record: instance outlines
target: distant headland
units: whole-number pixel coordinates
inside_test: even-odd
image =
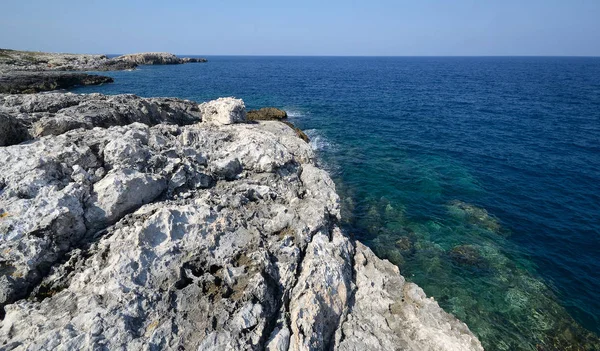
[[[113,82],[112,78],[99,75],[83,73],[75,73],[71,71],[104,71],[133,70],[139,65],[152,65],[198,63],[208,62],[205,58],[178,57],[174,54],[162,52],[153,52],[130,54],[110,58],[106,55],[84,54],[52,53],[29,51],[21,51],[6,49],[0,49],[0,93],[33,93],[61,89],[66,89],[80,85],[95,85]]]

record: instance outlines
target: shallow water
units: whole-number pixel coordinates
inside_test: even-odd
[[[209,63],[171,66],[145,66],[134,72],[108,72],[115,78],[115,84],[78,88],[75,92],[134,93],[143,96],[173,96],[201,101],[224,96],[242,97],[249,108],[275,106],[287,109],[293,123],[306,130],[325,167],[331,172],[342,198],[344,224],[350,233],[399,266],[404,276],[420,285],[444,307],[469,325],[489,350],[599,349],[600,317],[600,63],[600,58],[377,58],[305,57],[209,57]]]

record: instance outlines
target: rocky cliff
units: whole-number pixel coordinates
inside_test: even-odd
[[[417,286],[404,280],[396,266],[375,256],[371,250],[347,236],[340,228],[339,198],[327,173],[317,167],[312,149],[286,125],[277,121],[247,122],[243,101],[229,98],[201,104],[175,99],[144,99],[129,95],[116,96],[57,94],[0,95],[0,153],[0,348],[8,350],[68,349],[321,350],[483,350],[467,326],[445,312]]]

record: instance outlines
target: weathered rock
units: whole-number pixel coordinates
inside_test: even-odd
[[[67,89],[75,86],[84,85],[96,85],[113,82],[112,78],[103,76],[80,73],[50,72],[16,72],[0,73],[0,93],[8,93],[12,94],[23,93],[33,93],[61,89]]]
[[[108,59],[99,63],[95,65],[88,70],[102,71],[115,71],[130,70],[134,70],[138,65],[133,62],[112,58],[113,59]]]
[[[308,143],[310,141],[308,136],[299,128],[292,123],[286,120],[288,116],[287,115],[287,111],[272,107],[267,107],[257,110],[251,110],[247,112],[247,120],[252,121],[269,120],[273,120],[280,121],[288,126],[293,129],[297,136],[303,140]]]
[[[245,106],[242,100],[233,98],[220,98],[213,101],[202,103],[199,107],[204,121],[218,125],[225,125],[244,122],[246,121],[246,115]]]
[[[296,127],[294,124],[288,121],[282,121],[282,123],[283,123],[291,128],[292,128],[298,137],[305,141],[306,143],[310,142],[310,140],[307,134],[303,132],[300,128]]]
[[[258,110],[249,110],[247,113],[247,119],[252,121],[261,120],[281,120],[287,118],[287,111],[272,107],[266,107]]]
[[[29,138],[27,130],[19,121],[18,119],[8,114],[0,112],[0,146],[5,146],[19,143],[28,139]]]
[[[469,331],[467,326],[442,310],[432,298],[427,298],[422,289],[412,283],[408,283],[399,273],[398,268],[389,262],[377,258],[370,249],[357,242],[354,260],[356,290],[354,294],[354,303],[336,337],[340,350],[453,350],[483,350],[478,340]]]
[[[128,125],[72,130],[0,149],[0,304],[6,312],[0,323],[0,347],[4,349],[96,349],[307,350],[330,349],[375,350],[386,349],[429,350],[482,350],[481,345],[465,325],[444,311],[414,284],[406,283],[394,265],[379,259],[367,248],[346,237],[339,227],[339,199],[329,175],[314,165],[314,152],[286,126],[276,121],[224,125],[207,122],[178,125],[132,123]],[[29,100],[46,96],[32,95],[25,99],[21,96],[3,96],[1,101],[11,117],[42,112],[42,106],[61,111],[79,100],[71,96],[55,103]],[[105,104],[102,108],[118,115],[119,104]],[[103,101],[109,97],[96,95],[85,98]]]
[[[150,202],[159,196],[167,187],[166,181],[159,176],[142,173],[137,170],[127,169],[118,169],[108,174],[93,185],[85,215],[86,221],[90,224],[89,228],[97,227],[101,228],[113,223],[130,211],[138,208],[142,205]],[[106,154],[110,142],[105,148],[104,153]],[[122,155],[118,155],[117,159],[120,158],[124,159]]]
[[[19,130],[28,129],[23,138],[12,141],[8,144],[16,143],[20,140],[49,135],[58,135],[74,129],[81,128],[90,129],[96,127],[105,127],[130,124],[136,122],[152,125],[163,123],[182,125],[194,123],[201,121],[202,117],[197,103],[184,100],[168,98],[142,98],[132,95],[105,96],[96,94],[83,95],[56,93],[48,93],[39,95],[0,95],[0,113],[13,116],[14,122],[23,127]]]

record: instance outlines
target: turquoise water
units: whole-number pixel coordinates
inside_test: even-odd
[[[347,231],[399,266],[404,276],[420,285],[446,309],[467,323],[489,350],[600,350],[600,81],[600,58],[389,58],[299,57],[209,57],[209,63],[171,66],[145,66],[134,72],[109,72],[115,79],[115,84],[78,88],[75,92],[132,93],[142,96],[173,96],[201,101],[228,95],[243,98],[249,108],[275,106],[287,109],[292,121],[308,133],[324,167],[331,172],[342,198],[344,225]]]

